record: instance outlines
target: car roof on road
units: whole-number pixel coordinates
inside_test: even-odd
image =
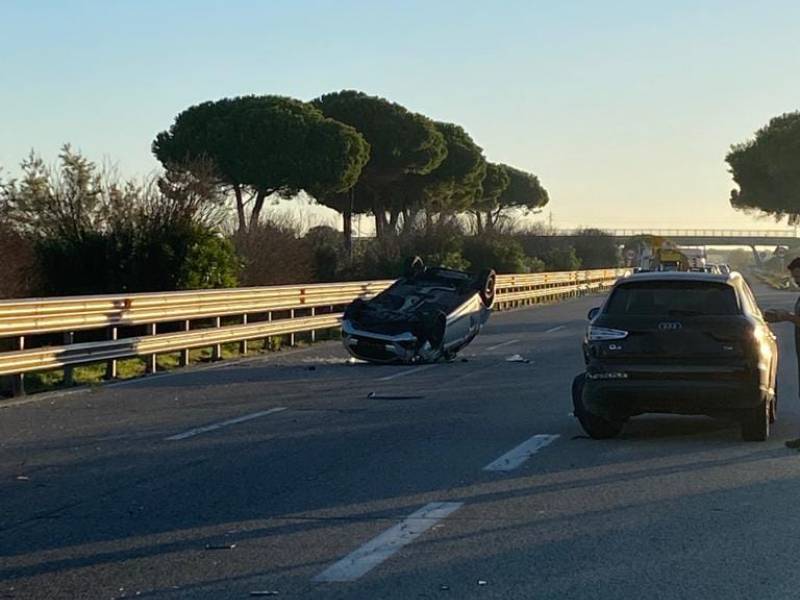
[[[733,272],[726,274],[716,274],[704,272],[662,271],[655,271],[653,272],[641,272],[632,274],[620,280],[619,283],[634,281],[702,281],[720,283],[728,283],[735,279],[742,277],[738,272]]]

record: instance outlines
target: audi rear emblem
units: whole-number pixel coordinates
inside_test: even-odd
[[[658,324],[658,330],[670,330],[672,331],[681,329],[682,325],[680,322],[662,322]]]

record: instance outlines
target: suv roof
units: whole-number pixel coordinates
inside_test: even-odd
[[[634,273],[620,280],[620,283],[631,281],[703,281],[719,283],[729,283],[734,279],[742,278],[740,274],[736,272],[732,272],[727,274],[718,274],[703,272],[658,271],[660,272],[642,272]]]

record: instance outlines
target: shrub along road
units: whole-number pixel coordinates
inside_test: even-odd
[[[791,329],[777,325],[782,354],[779,420],[767,443],[742,443],[737,425],[701,417],[645,416],[633,419],[618,440],[587,440],[571,415],[570,382],[581,368],[580,343],[587,311],[601,299],[589,297],[534,309],[494,315],[484,333],[464,352],[468,361],[417,367],[347,365],[340,345],[331,343],[259,359],[143,379],[84,392],[38,398],[0,408],[0,598],[245,598],[253,592],[278,592],[282,598],[632,598],[795,597],[800,581],[794,562],[800,548],[799,479],[800,454],[782,445],[800,431],[797,378]],[[795,295],[759,288],[762,305],[791,308]]]

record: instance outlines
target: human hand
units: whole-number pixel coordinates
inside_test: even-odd
[[[792,314],[785,310],[781,309],[768,309],[764,311],[764,317],[767,322],[777,322],[788,321],[792,319]]]

